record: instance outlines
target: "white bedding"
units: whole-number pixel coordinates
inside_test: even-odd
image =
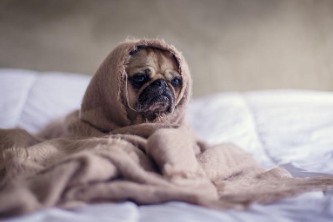
[[[229,142],[235,143],[254,156],[260,163],[265,168],[281,165],[288,169],[294,176],[313,176],[323,174],[333,174],[333,92],[287,90],[265,91],[242,93],[223,93],[196,99],[191,102],[188,114],[189,120],[199,136],[210,143]],[[147,206],[138,206],[130,201],[118,204],[97,204],[91,205],[71,211],[66,211],[55,208],[35,213],[27,216],[15,218],[7,221],[25,222],[30,221],[75,221],[79,222],[88,221],[146,222],[153,221],[161,222],[194,221],[214,222],[219,221],[231,222],[242,221],[270,222],[277,221],[333,221],[333,199],[332,191],[320,192],[312,192],[293,198],[289,198],[268,206],[254,205],[247,211],[216,211],[179,202],[172,202],[163,204]],[[52,119],[59,117],[78,107],[90,77],[74,74],[67,74],[51,72],[41,74],[33,71],[9,69],[0,69],[0,128],[11,128],[19,126],[33,133],[37,131]]]

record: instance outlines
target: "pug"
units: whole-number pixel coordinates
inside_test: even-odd
[[[129,111],[129,115],[131,119],[136,119],[136,121],[141,118],[141,122],[146,121],[152,122],[157,118],[172,112],[175,108],[176,102],[182,87],[182,78],[180,74],[177,62],[174,57],[170,52],[155,48],[139,48],[132,56],[126,68],[126,70],[128,81],[127,87]]]

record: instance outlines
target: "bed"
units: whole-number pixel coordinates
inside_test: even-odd
[[[273,90],[275,91],[235,92],[219,93],[191,100],[188,112],[188,119],[199,137],[213,144],[223,142],[228,142],[236,144],[249,153],[265,168],[269,169],[275,166],[283,166],[295,176],[308,177],[326,174],[333,174],[333,92],[310,91],[300,90]],[[293,198],[289,198],[267,206],[256,204],[244,211],[229,210],[223,211],[217,211],[179,202],[172,202],[155,205],[138,206],[132,202],[95,204],[69,211],[53,208],[28,215],[7,220],[12,222],[45,221],[99,221],[136,222],[203,221],[208,222],[223,221],[227,222],[250,221],[262,222],[267,221],[333,221],[333,191],[311,192]],[[74,109],[79,108],[83,94],[91,77],[78,74],[51,72],[40,73],[34,71],[14,69],[0,69],[0,128],[8,128],[21,127],[32,133],[36,132],[51,120],[66,114]]]

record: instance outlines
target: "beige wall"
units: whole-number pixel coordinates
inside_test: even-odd
[[[333,90],[333,0],[191,0],[149,0],[145,1],[131,0],[108,1],[96,0],[0,0],[0,68],[8,67],[34,69],[44,71],[52,70],[93,74],[100,63],[113,47],[128,36],[144,37],[160,37],[173,44],[185,53],[194,77],[194,95],[202,95],[217,91],[292,88],[322,90]]]

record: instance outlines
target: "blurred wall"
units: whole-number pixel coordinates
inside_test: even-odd
[[[93,74],[98,66],[111,49],[128,36],[143,37],[159,37],[176,46],[183,52],[189,63],[194,79],[194,96],[201,95],[218,91],[290,88],[322,90],[333,90],[333,0],[158,0],[120,0],[116,1],[104,0],[0,0],[0,67],[24,68],[45,71],[61,71]]]

